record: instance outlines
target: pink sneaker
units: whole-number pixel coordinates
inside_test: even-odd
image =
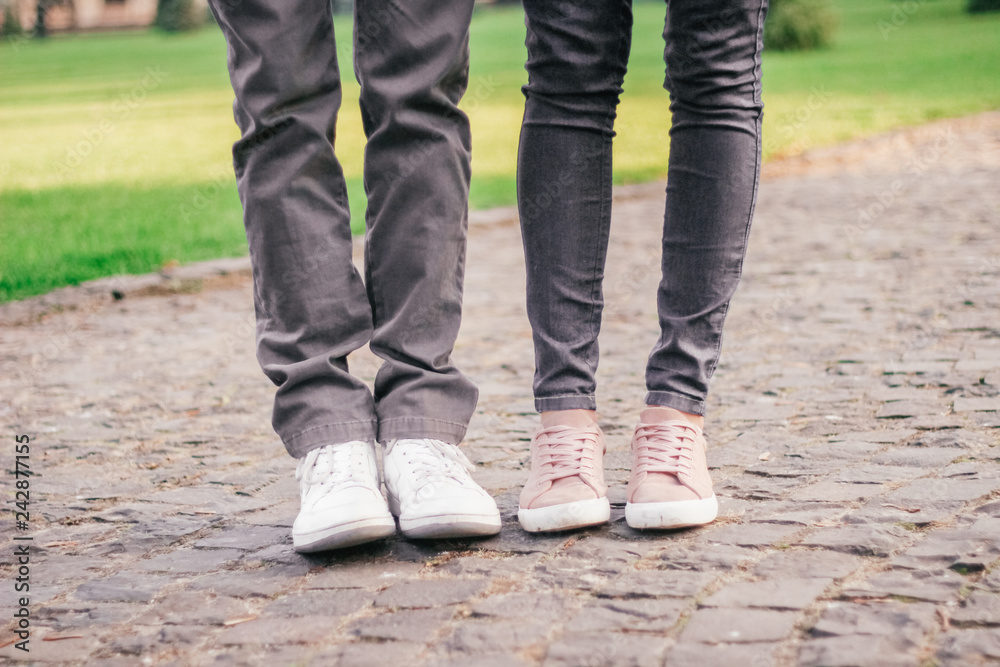
[[[638,424],[632,442],[632,469],[628,486],[626,520],[629,526],[636,529],[669,529],[708,524],[717,517],[718,506],[706,460],[706,443],[700,428],[683,420],[674,420],[653,424]]]
[[[538,429],[531,443],[531,468],[527,482],[520,495],[518,518],[523,529],[529,532],[560,531],[605,523],[610,517],[610,506],[606,495],[607,489],[603,473],[603,455],[606,450],[602,431],[596,425],[584,428],[557,426]]]

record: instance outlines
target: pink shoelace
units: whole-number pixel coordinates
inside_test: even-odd
[[[596,476],[596,459],[599,435],[596,430],[559,426],[553,426],[539,431],[536,441],[539,481],[546,482],[583,474],[591,476]]]
[[[640,424],[637,428],[634,451],[634,472],[653,472],[677,475],[681,473],[692,474],[694,439],[697,432],[694,427],[678,421],[655,424]]]

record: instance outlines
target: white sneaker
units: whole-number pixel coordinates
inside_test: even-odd
[[[300,459],[296,470],[301,492],[301,508],[292,528],[293,545],[296,552],[313,552],[356,545],[385,537],[395,532],[395,522],[385,503],[378,480],[374,445],[358,440],[315,448]]]
[[[385,443],[383,463],[389,508],[399,519],[400,529],[405,536],[413,538],[447,538],[498,534],[501,525],[499,512],[494,499],[471,478],[470,473],[475,468],[457,446],[433,439],[399,439]]]

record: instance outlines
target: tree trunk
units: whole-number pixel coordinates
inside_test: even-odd
[[[37,0],[36,7],[36,19],[34,31],[34,36],[37,38],[45,38],[47,34],[46,24],[45,24],[47,8],[47,0]]]

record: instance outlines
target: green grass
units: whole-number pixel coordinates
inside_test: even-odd
[[[151,32],[56,37],[43,44],[31,41],[0,44],[0,301],[20,298],[113,273],[149,272],[172,260],[187,262],[246,253],[240,213],[231,171],[230,145],[239,136],[233,120],[223,38],[216,29],[206,29],[194,34],[169,36]],[[809,53],[766,53],[764,61],[765,159],[939,118],[958,116],[1000,107],[1000,15],[966,15],[963,0],[918,0],[915,5],[883,0],[836,0],[841,25],[833,48]],[[524,27],[519,8],[478,11],[473,23],[473,63],[469,93],[463,103],[474,123],[472,208],[513,204],[517,140],[523,100]],[[662,85],[662,4],[637,4],[632,57],[617,125],[615,181],[621,184],[662,178],[666,170],[669,115]],[[349,68],[350,22],[337,22],[346,99],[338,124],[337,148],[348,179],[355,226],[363,220],[362,158],[364,143],[356,100],[359,91]]]

